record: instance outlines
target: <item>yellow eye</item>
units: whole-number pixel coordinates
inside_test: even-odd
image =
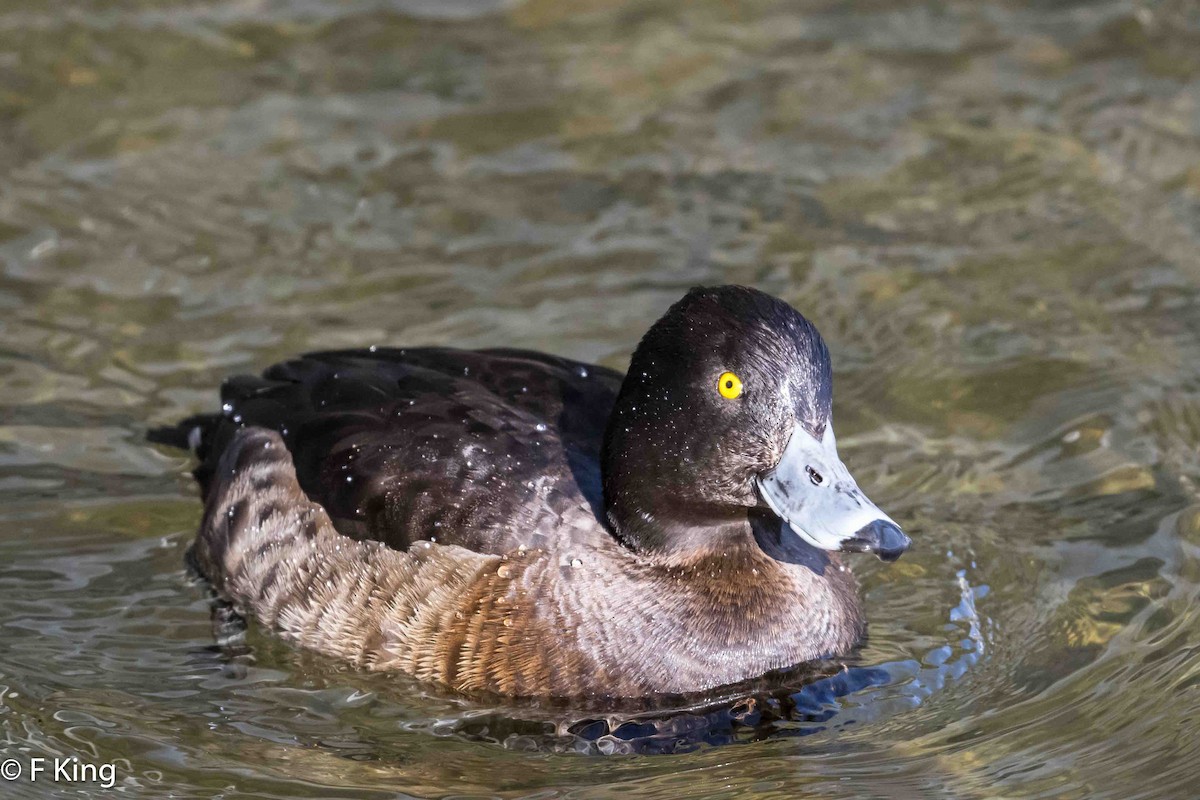
[[[743,385],[741,380],[736,374],[727,371],[721,374],[718,380],[718,390],[722,397],[729,399],[736,399],[743,393]]]

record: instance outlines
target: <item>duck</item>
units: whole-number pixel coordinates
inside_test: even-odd
[[[859,587],[842,554],[868,552],[892,562],[912,544],[900,527],[864,495],[838,455],[832,421],[832,370],[828,348],[813,324],[788,303],[751,287],[695,287],[674,303],[640,340],[625,372],[530,350],[378,347],[310,353],[222,383],[221,408],[151,432],[151,440],[193,450],[204,512],[188,558],[220,600],[291,642],[366,670],[396,672],[466,695],[512,698],[635,698],[694,695],[851,652],[866,634]]]

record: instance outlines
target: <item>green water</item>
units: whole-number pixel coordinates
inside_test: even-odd
[[[115,763],[122,797],[921,797],[1181,798],[1194,795],[1200,775],[1200,13],[1194,3],[796,3],[401,0],[4,0],[0,9],[0,759],[76,755],[88,763]],[[505,713],[438,696],[401,678],[359,675],[249,629],[250,654],[230,662],[213,644],[205,589],[186,576],[181,557],[201,514],[183,456],[144,445],[145,428],[213,407],[219,380],[307,349],[386,344],[532,347],[621,367],[642,331],[690,284],[748,282],[787,299],[818,323],[835,356],[835,414],[843,455],[868,493],[913,535],[918,546],[892,567],[858,557],[872,632],[859,662],[891,666],[890,685],[844,699],[837,714],[802,737],[774,736],[672,755],[594,757],[523,750],[488,727]],[[78,796],[79,785],[20,779],[0,787],[3,797]]]

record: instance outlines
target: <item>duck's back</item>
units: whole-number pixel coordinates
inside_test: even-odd
[[[340,532],[358,539],[376,539],[400,550],[421,539],[462,546],[481,553],[508,553],[522,547],[553,550],[580,545],[603,546],[612,541],[601,520],[600,449],[621,376],[612,370],[533,352],[507,349],[468,351],[444,348],[378,349],[314,353],[272,366],[261,377],[238,376],[222,386],[223,414],[185,422],[203,463],[196,473],[204,486],[236,429],[250,425],[279,431],[291,453],[302,489],[328,512]]]

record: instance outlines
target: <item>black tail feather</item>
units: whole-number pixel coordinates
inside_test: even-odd
[[[189,417],[174,425],[152,428],[147,431],[146,438],[149,442],[196,452],[203,459],[203,450],[209,433],[222,416],[218,414],[202,414]]]

